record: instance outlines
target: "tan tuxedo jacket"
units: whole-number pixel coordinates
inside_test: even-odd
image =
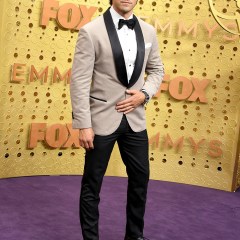
[[[73,112],[73,128],[92,128],[96,135],[108,135],[114,132],[120,124],[123,114],[118,112],[115,108],[118,102],[129,97],[126,93],[126,89],[131,89],[140,90],[144,88],[151,98],[158,90],[164,75],[164,68],[160,58],[155,29],[150,25],[139,19],[134,16],[137,22],[135,28],[138,49],[134,70],[130,80],[128,83],[126,69],[123,54],[116,30],[109,9],[103,15],[97,18],[80,29],[76,46],[72,70],[72,76],[70,86],[71,99]],[[145,114],[145,110],[143,104],[126,115],[128,121],[133,131],[138,132],[146,129]],[[148,76],[144,81],[145,72]]]

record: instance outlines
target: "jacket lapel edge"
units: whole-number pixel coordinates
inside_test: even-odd
[[[139,22],[136,16],[134,14],[133,18],[134,18],[136,22],[135,29],[137,44],[137,54],[135,63],[135,67],[128,86],[129,87],[133,86],[137,81],[142,71],[143,64],[145,55],[145,44],[143,35],[142,30],[140,26]]]
[[[127,87],[128,86],[128,82],[126,69],[125,62],[122,49],[121,46],[112,18],[109,8],[103,15],[105,24],[110,42],[114,58],[115,67],[116,67],[117,76],[119,80],[123,85]]]

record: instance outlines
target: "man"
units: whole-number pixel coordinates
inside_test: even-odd
[[[128,185],[126,214],[127,218],[125,240],[143,240],[144,215],[149,174],[148,145],[148,138],[146,129],[144,105],[158,90],[164,74],[163,65],[160,59],[156,35],[154,28],[133,15],[133,10],[138,0],[113,0],[109,2],[111,6],[104,14],[81,28],[77,41],[72,72],[71,89],[71,96],[73,112],[73,128],[80,129],[80,145],[86,149],[84,170],[80,200],[80,220],[84,240],[98,240],[99,196],[102,182],[114,144],[117,141],[122,159],[125,165],[128,176]],[[148,76],[144,82],[145,71]]]

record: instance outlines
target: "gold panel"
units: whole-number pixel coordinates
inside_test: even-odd
[[[166,76],[159,92],[146,107],[148,132],[150,141],[150,162],[152,179],[184,183],[231,191],[235,191],[240,184],[239,143],[239,125],[240,121],[239,108],[240,75],[239,34],[238,28],[240,8],[239,0],[208,0],[197,2],[192,1],[168,0],[161,1],[139,0],[134,13],[156,28],[162,58],[165,65]],[[0,178],[37,175],[77,175],[83,172],[84,151],[77,146],[77,132],[71,129],[71,108],[69,92],[69,84],[72,62],[78,29],[92,18],[102,14],[109,6],[108,1],[84,0],[28,0],[2,0],[0,4],[0,45],[0,73],[1,86],[0,111],[0,146],[1,150],[0,161]],[[106,175],[117,176],[127,176],[116,145]]]

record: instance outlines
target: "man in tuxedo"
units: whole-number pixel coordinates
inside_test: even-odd
[[[98,223],[99,216],[98,205],[100,200],[99,195],[103,179],[114,144],[117,141],[122,159],[125,165],[128,178],[128,184],[126,214],[127,220],[125,234],[125,240],[143,240],[144,215],[149,175],[148,142],[146,127],[144,106],[158,90],[164,75],[164,69],[160,57],[155,29],[150,25],[139,19],[133,14],[133,10],[138,0],[113,0],[109,2],[111,7],[102,15],[81,28],[77,40],[72,72],[72,78],[70,88],[73,113],[73,127],[80,130],[80,145],[86,149],[84,170],[82,182],[80,201],[80,220],[84,240],[99,240]]]

